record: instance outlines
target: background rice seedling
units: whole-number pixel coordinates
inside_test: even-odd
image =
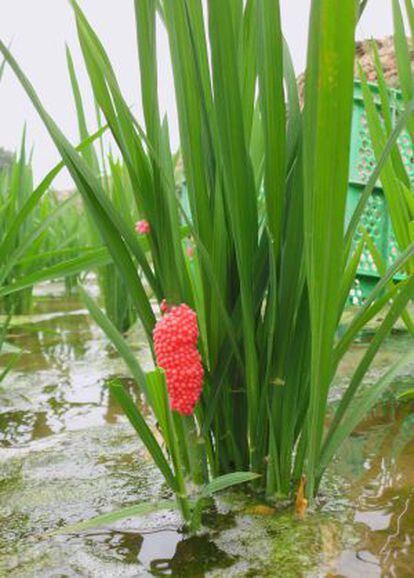
[[[16,314],[29,313],[31,308],[33,285],[36,281],[36,274],[41,279],[50,267],[61,267],[62,261],[78,257],[83,252],[87,253],[92,246],[86,220],[82,216],[74,194],[62,199],[49,187],[52,183],[52,179],[46,178],[37,189],[33,190],[31,162],[27,155],[24,134],[20,152],[10,165],[0,171],[0,245],[2,258],[0,268],[0,285],[5,292],[4,297],[0,302],[2,312]],[[76,275],[67,275],[65,281],[68,292],[76,283]],[[22,285],[24,279],[33,279],[18,291],[18,283]],[[56,277],[64,276],[63,269]]]
[[[110,264],[110,259],[104,249],[91,245],[88,223],[81,216],[75,195],[62,200],[52,189],[53,180],[65,166],[61,162],[49,172],[36,188],[33,188],[31,163],[26,151],[26,140],[24,131],[19,156],[4,152],[0,175],[0,309],[16,314],[30,310],[32,289],[36,283],[63,277],[68,291],[72,289],[79,273],[92,269],[96,266]],[[104,126],[78,146],[79,151],[85,150],[106,131]],[[4,72],[6,61],[3,62],[0,68],[0,81]]]

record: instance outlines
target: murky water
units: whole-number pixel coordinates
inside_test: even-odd
[[[168,492],[142,446],[109,393],[105,383],[115,376],[124,379],[132,395],[139,399],[123,365],[99,329],[91,322],[79,301],[59,296],[55,286],[37,296],[34,316],[14,320],[12,343],[24,351],[15,369],[0,389],[0,576],[25,577],[100,577],[159,576],[196,577],[211,576],[282,577],[414,577],[414,404],[400,404],[390,395],[356,431],[332,466],[323,488],[320,508],[303,521],[295,519],[290,509],[275,511],[240,492],[227,495],[217,502],[217,510],[206,517],[204,534],[190,537],[180,533],[178,517],[173,513],[157,514],[120,523],[109,529],[101,528],[79,535],[48,537],[48,533],[63,525],[138,502],[167,496]],[[385,367],[411,343],[403,333],[398,333],[389,340],[373,374]],[[365,345],[362,340],[340,368],[343,378],[363,352]],[[408,369],[396,387],[413,386],[414,380]],[[145,356],[137,337],[137,355]]]

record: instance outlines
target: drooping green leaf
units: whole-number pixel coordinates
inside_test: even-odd
[[[131,397],[120,382],[114,381],[108,385],[111,391],[123,409],[131,424],[149,452],[155,463],[163,475],[167,483],[174,492],[178,492],[180,489],[177,484],[177,481],[163,452],[155,437],[144,418]]]
[[[101,267],[111,262],[112,260],[106,249],[97,249],[99,250],[89,252],[85,255],[65,261],[36,272],[28,274],[16,280],[14,283],[0,287],[0,297],[6,296],[26,288],[45,281],[53,280],[91,270]]]
[[[202,496],[205,497],[211,495],[229,488],[233,486],[252,481],[261,476],[253,472],[233,472],[231,473],[222,475],[216,478],[209,483],[205,485],[202,491]]]
[[[155,512],[167,510],[172,510],[176,508],[176,503],[171,500],[164,500],[154,503],[148,502],[126,507],[118,510],[97,516],[81,522],[65,526],[49,535],[70,534],[83,532],[104,526],[111,526],[116,523],[125,519],[140,516],[145,516]]]
[[[147,384],[145,375],[134,353],[129,346],[124,338],[96,303],[90,296],[85,289],[80,286],[79,289],[81,296],[85,303],[90,313],[96,322],[105,333],[124,360],[130,370],[132,375],[143,392],[145,392]]]

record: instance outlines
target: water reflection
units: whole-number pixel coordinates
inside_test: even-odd
[[[186,537],[174,528],[166,528],[145,533],[113,531],[88,534],[86,542],[96,555],[118,560],[126,564],[139,564],[143,566],[154,576],[198,577],[203,578],[209,570],[226,569],[235,563],[235,557],[228,555],[215,544],[208,535]]]
[[[35,439],[39,439],[50,435],[54,432],[48,424],[48,414],[44,411],[35,413],[26,411],[16,411],[14,412],[7,412],[0,414],[0,445],[4,447],[12,447],[19,443],[26,443]]]
[[[35,315],[20,319],[21,323],[12,328],[9,338],[10,342],[21,349],[22,354],[13,372],[0,390],[0,447],[6,447],[24,445],[32,441],[69,430],[74,430],[103,423],[116,424],[123,412],[106,387],[106,383],[114,377],[121,377],[135,399],[139,404],[139,394],[132,381],[122,377],[125,373],[124,365],[114,354],[112,348],[100,330],[81,308],[81,303],[73,299],[48,297],[35,302]],[[0,358],[1,363],[7,363],[10,356],[4,355]]]
[[[405,404],[387,408],[381,407],[375,412],[360,426],[344,448],[342,455],[347,457],[346,464],[351,463],[350,456],[353,446],[357,450],[353,457],[353,467],[349,469],[342,463],[339,470],[347,474],[349,487],[349,499],[355,506],[354,521],[360,526],[362,537],[355,551],[344,551],[337,562],[337,569],[340,573],[346,570],[346,575],[357,576],[363,573],[369,576],[412,577],[414,564],[414,443],[414,404]]]

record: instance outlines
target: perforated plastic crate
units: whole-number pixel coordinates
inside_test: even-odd
[[[376,164],[366,116],[360,83],[355,80],[350,166],[349,182],[346,213],[346,225],[350,221],[361,194]],[[389,267],[399,254],[388,212],[386,200],[380,183],[378,181],[368,202],[354,237],[354,245],[360,240],[364,229],[369,233],[378,250]],[[360,305],[365,300],[377,282],[380,275],[375,265],[373,257],[368,249],[364,248],[357,272],[357,277],[349,297],[350,304]],[[407,132],[402,132],[398,142],[399,149],[410,180],[414,183],[414,152],[410,137]],[[395,125],[401,106],[401,93],[394,89],[390,89],[389,94],[392,110],[392,120]],[[374,85],[370,85],[372,91],[379,110],[380,104],[378,93],[378,88]],[[403,275],[397,275],[396,280],[401,279]]]

